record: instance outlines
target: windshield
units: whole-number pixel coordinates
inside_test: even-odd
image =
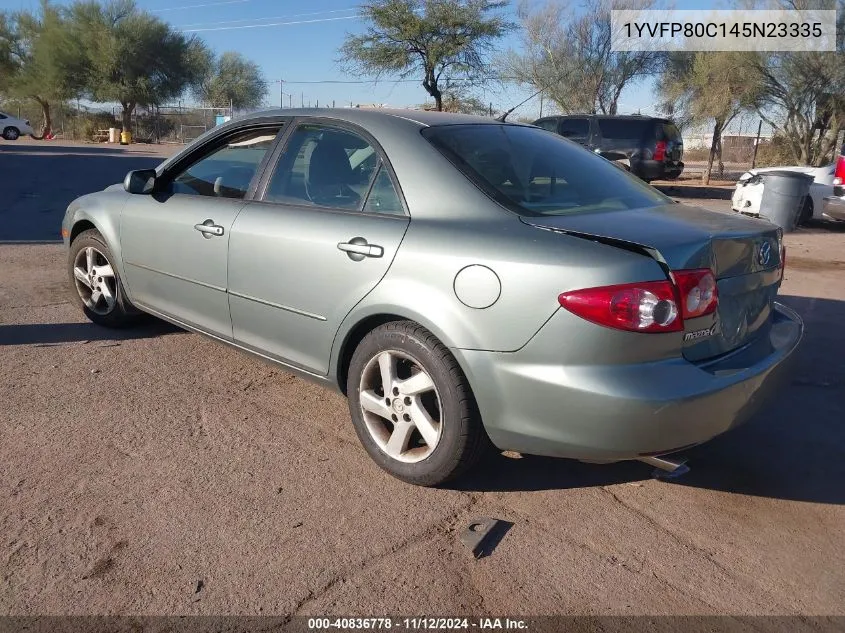
[[[671,203],[671,199],[608,161],[559,136],[537,128],[502,124],[468,124],[429,127],[421,133],[476,185],[501,204],[522,215],[560,215],[574,213],[651,207]]]

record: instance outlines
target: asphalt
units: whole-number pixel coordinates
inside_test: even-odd
[[[125,171],[162,160],[150,152],[0,143],[0,153],[0,445],[0,615],[66,614],[609,615],[780,615],[780,630],[835,630],[839,622],[794,617],[845,615],[845,425],[845,283],[845,233],[821,225],[788,235],[787,276],[780,294],[806,319],[806,335],[791,382],[749,424],[686,453],[692,472],[673,482],[652,479],[650,467],[637,463],[598,465],[544,458],[494,455],[463,480],[442,490],[405,486],[377,469],[358,445],[343,398],[198,336],[153,320],[142,328],[115,333],[87,323],[70,299],[62,246],[12,241],[55,240],[62,213],[72,196],[119,181]],[[488,556],[475,560],[458,537],[476,517],[505,520],[507,529]]]

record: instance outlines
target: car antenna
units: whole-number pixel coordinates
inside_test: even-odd
[[[518,104],[508,110],[500,116],[496,118],[496,121],[505,122],[507,116],[511,114],[514,110],[518,108],[544,91],[545,88],[539,90]]]

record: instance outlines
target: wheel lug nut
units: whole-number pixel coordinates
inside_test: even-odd
[[[409,397],[405,397],[404,400],[404,404],[407,405],[411,405],[411,398]]]
[[[411,419],[409,414],[404,414],[403,417],[404,421],[409,422]]]
[[[396,387],[394,387],[393,390],[393,394],[394,396],[398,396],[399,394],[399,389]]]
[[[392,416],[391,416],[393,421],[396,422],[398,421],[397,415],[396,414],[392,414]]]
[[[391,402],[392,401],[388,398],[385,398],[385,401],[388,406],[390,406]]]

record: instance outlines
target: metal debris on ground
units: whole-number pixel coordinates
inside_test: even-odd
[[[461,542],[470,549],[475,558],[481,558],[491,554],[493,550],[513,524],[509,522],[487,517],[473,519],[468,526],[460,535]]]

